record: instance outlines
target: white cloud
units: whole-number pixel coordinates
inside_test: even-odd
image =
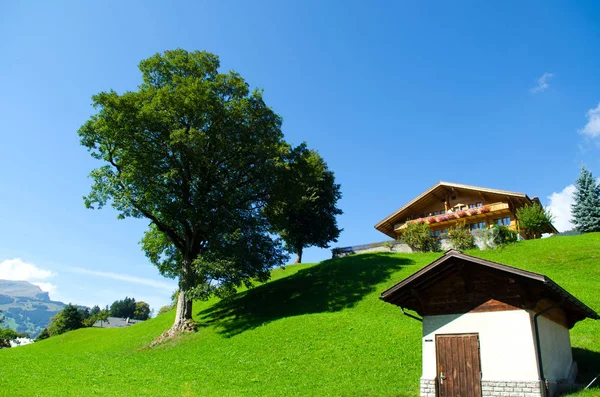
[[[597,107],[589,110],[586,115],[588,119],[588,121],[584,128],[579,131],[582,134],[587,135],[593,138],[600,136],[600,102]]]
[[[81,274],[85,274],[116,280],[123,281],[136,284],[144,285],[160,289],[171,292],[177,287],[173,284],[135,276],[110,272],[105,272],[75,267],[67,269],[71,272]]]
[[[547,207],[554,217],[553,220],[553,224],[559,232],[567,231],[573,229],[574,226],[571,221],[571,206],[574,202],[573,195],[576,189],[574,185],[569,185],[560,192],[555,192],[548,196],[550,201]]]
[[[535,94],[536,93],[542,92],[546,90],[549,86],[548,82],[547,82],[550,78],[554,76],[554,74],[550,73],[544,73],[537,81],[537,86],[534,87],[530,89],[530,92]]]
[[[0,262],[0,279],[29,281],[44,280],[56,275],[49,270],[42,269],[32,264],[24,262],[19,257],[14,259],[10,259]]]
[[[32,282],[32,284],[38,286],[43,291],[47,292],[54,297],[56,294],[57,290],[57,286],[53,284],[46,282]]]

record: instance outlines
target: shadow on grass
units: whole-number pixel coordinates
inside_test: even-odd
[[[578,365],[577,383],[583,387],[587,386],[600,372],[600,353],[586,349],[578,348],[572,348],[573,359]],[[589,390],[592,390],[600,394],[600,379],[597,379],[592,385]],[[561,394],[561,396],[567,396],[576,394],[582,390],[578,389]]]
[[[353,306],[366,295],[374,291],[376,285],[388,279],[392,273],[415,262],[406,258],[399,258],[392,255],[372,254],[363,254],[337,259],[327,260],[316,266],[302,270],[290,276],[267,283],[220,302],[199,313],[203,321],[210,323],[217,323],[223,335],[232,336],[275,320],[286,317],[314,313],[338,311]]]

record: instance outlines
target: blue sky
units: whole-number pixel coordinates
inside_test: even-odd
[[[324,156],[343,188],[340,246],[386,240],[372,225],[439,180],[524,192],[551,206],[563,228],[567,227],[569,195],[582,163],[600,177],[600,52],[600,4],[594,1],[420,2],[398,1],[359,2],[341,1],[175,2],[38,2],[0,2],[0,220],[0,278],[21,278],[40,283],[55,299],[89,305],[104,305],[128,295],[148,302],[155,308],[167,303],[176,283],[161,277],[137,245],[148,222],[141,220],[117,220],[114,210],[86,211],[81,198],[90,190],[89,171],[98,165],[79,144],[77,130],[93,112],[90,96],[104,90],[133,91],[140,82],[139,61],[165,49],[209,50],[220,56],[223,71],[235,69],[254,87],[263,88],[266,103],[283,117],[286,139],[295,144],[305,141]],[[311,249],[304,255],[307,262],[329,258],[329,250]]]

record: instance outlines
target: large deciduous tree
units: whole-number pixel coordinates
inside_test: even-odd
[[[574,195],[574,203],[572,206],[572,212],[573,222],[579,232],[583,233],[600,231],[600,185],[595,180],[591,172],[583,166],[579,177],[576,181],[576,189]]]
[[[150,224],[141,242],[146,255],[164,276],[178,279],[179,288],[176,315],[170,334],[190,328],[192,314],[192,298],[205,298],[213,293],[224,294],[243,284],[250,284],[252,280],[266,281],[273,266],[282,264],[286,258],[280,242],[269,233],[270,228],[263,210],[277,182],[277,175],[289,147],[283,140],[280,117],[264,103],[261,91],[251,89],[237,72],[219,73],[219,57],[206,52],[189,52],[179,49],[158,54],[139,63],[143,81],[138,90],[121,94],[112,91],[99,93],[92,98],[97,111],[79,130],[82,144],[104,165],[92,171],[93,185],[84,203],[91,208],[112,204],[122,217],[147,218]]]
[[[341,196],[340,185],[335,183],[334,173],[330,171],[325,161],[316,151],[308,149],[304,143],[290,151],[287,157],[285,167],[280,175],[279,198],[273,204],[266,207],[267,216],[271,220],[274,230],[284,239],[287,251],[298,255],[295,263],[301,263],[304,248],[311,246],[325,248],[329,247],[329,242],[336,241],[341,231],[338,227],[336,219],[342,212],[336,205]]]

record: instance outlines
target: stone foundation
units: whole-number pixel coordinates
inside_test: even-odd
[[[529,382],[519,381],[488,381],[482,380],[482,397],[543,397],[540,381]]]
[[[423,379],[423,377],[420,381],[420,397],[437,397],[436,385],[436,381],[433,379]]]
[[[483,380],[481,383],[483,397],[541,397],[543,396],[540,383],[539,381],[532,382],[514,381],[487,381]],[[420,379],[420,397],[437,397],[436,382],[434,379]]]

